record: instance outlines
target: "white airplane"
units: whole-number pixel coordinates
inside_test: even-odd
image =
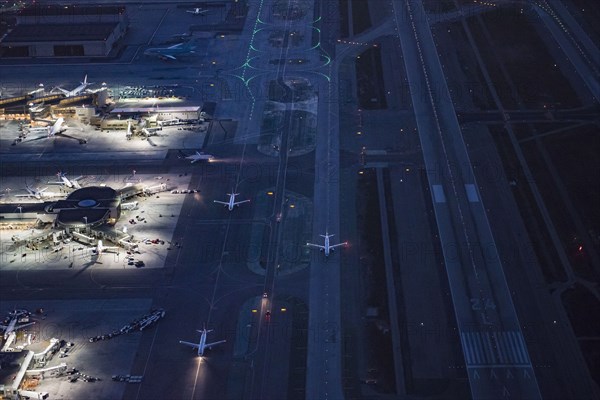
[[[133,132],[131,120],[130,121],[129,119],[126,133],[126,137],[129,141],[130,140],[133,134]]]
[[[39,200],[46,197],[51,197],[60,196],[60,194],[58,193],[50,192],[46,192],[47,188],[48,187],[41,189],[35,189],[26,184],[26,189],[28,193],[27,194],[15,195],[15,197],[26,197],[30,198],[33,197]]]
[[[334,251],[335,248],[343,246],[347,246],[348,243],[346,242],[341,243],[333,245],[330,244],[330,238],[334,236],[332,233],[331,235],[326,233],[325,235],[319,235],[324,238],[324,245],[320,245],[311,243],[307,243],[306,246],[317,248],[324,252],[325,256],[329,256],[330,252]]]
[[[223,340],[211,343],[206,343],[207,338],[207,334],[213,330],[208,330],[207,331],[205,327],[203,330],[197,330],[201,335],[199,343],[193,343],[185,341],[179,341],[180,344],[184,344],[197,349],[198,356],[203,356],[205,349],[209,349],[212,347],[226,342],[226,340]]]
[[[46,133],[47,137],[51,137],[61,133],[66,129],[66,125],[64,125],[64,118],[60,117],[55,121],[40,120],[40,121],[47,122],[53,124],[46,127],[41,127],[29,128],[26,133]]]
[[[149,48],[144,51],[144,55],[149,56],[154,56],[159,58],[163,60],[177,60],[177,56],[185,56],[194,53],[195,46],[192,45],[192,40],[182,43],[176,44],[172,46],[164,48]]]
[[[69,188],[79,189],[81,187],[77,180],[79,180],[83,178],[83,176],[80,176],[71,180],[70,180],[66,177],[66,173],[60,172],[60,170],[57,174],[57,177],[61,180],[59,181],[50,181],[46,183],[51,184],[56,184],[63,185]]]
[[[204,10],[200,8],[195,8],[192,10],[186,10],[187,13],[190,13],[194,15],[203,15],[209,12],[209,10],[207,9]]]
[[[85,75],[84,80],[79,86],[74,89],[70,91],[63,89],[59,87],[55,88],[57,89],[63,93],[67,97],[71,97],[79,95],[82,92],[89,86],[93,84],[94,83],[88,83],[87,80],[87,75]]]
[[[15,310],[9,313],[10,320],[7,325],[0,325],[0,329],[4,331],[4,339],[6,340],[10,334],[18,330],[34,324],[36,322],[32,322],[21,324],[19,324],[19,319],[24,316],[27,317],[31,314],[25,310]]]
[[[43,111],[46,106],[45,106],[44,102],[37,104],[33,103],[29,103],[29,112],[32,113],[38,113]]]
[[[222,204],[228,207],[228,210],[231,211],[233,210],[234,206],[238,206],[243,203],[250,202],[250,200],[245,200],[237,202],[235,201],[235,197],[240,194],[238,193],[233,193],[233,189],[231,193],[226,194],[229,196],[229,201],[227,202],[220,201],[216,200],[212,200],[216,203]]]
[[[200,161],[206,161],[211,162],[214,160],[214,156],[209,154],[204,154],[206,153],[196,151],[196,153],[192,155],[188,156],[184,158],[190,160],[192,164],[197,162]]]
[[[92,252],[99,257],[106,251],[118,251],[119,247],[115,246],[103,246],[102,240],[98,240],[97,245],[93,247],[88,247],[88,249],[92,249]]]

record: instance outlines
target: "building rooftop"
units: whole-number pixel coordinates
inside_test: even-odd
[[[90,6],[70,5],[66,6],[58,5],[35,5],[22,9],[18,14],[18,16],[41,16],[39,17],[48,16],[74,16],[97,15],[116,15],[125,13],[125,6],[106,6],[98,5]]]
[[[199,106],[182,106],[178,107],[122,107],[116,108],[111,111],[112,114],[119,113],[148,113],[152,112],[156,113],[175,112],[196,112],[200,111],[201,107]]]
[[[115,29],[118,23],[87,24],[46,24],[24,25],[18,25],[9,33],[3,41],[6,43],[31,42],[39,42],[62,41],[66,42],[81,41],[97,41],[106,40]]]

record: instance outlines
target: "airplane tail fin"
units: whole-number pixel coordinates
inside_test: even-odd
[[[183,49],[187,50],[191,50],[195,48],[195,45],[194,47],[191,39],[182,44],[180,48]]]
[[[87,84],[87,73],[84,78],[83,82],[80,83],[82,84]]]

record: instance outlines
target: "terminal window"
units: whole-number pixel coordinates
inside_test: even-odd
[[[55,45],[54,48],[54,55],[57,56],[83,56],[84,54],[84,49],[83,45]]]
[[[11,46],[9,47],[3,47],[0,52],[1,56],[4,57],[28,57],[29,55],[29,47],[27,46]]]

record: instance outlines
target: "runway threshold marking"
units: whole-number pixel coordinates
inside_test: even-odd
[[[477,193],[477,191],[474,184],[464,184],[467,195],[468,201],[472,203],[480,202],[479,201],[479,197]]]
[[[445,195],[443,189],[444,188],[440,185],[432,185],[432,189],[434,197],[436,203],[445,203],[446,201]]]

